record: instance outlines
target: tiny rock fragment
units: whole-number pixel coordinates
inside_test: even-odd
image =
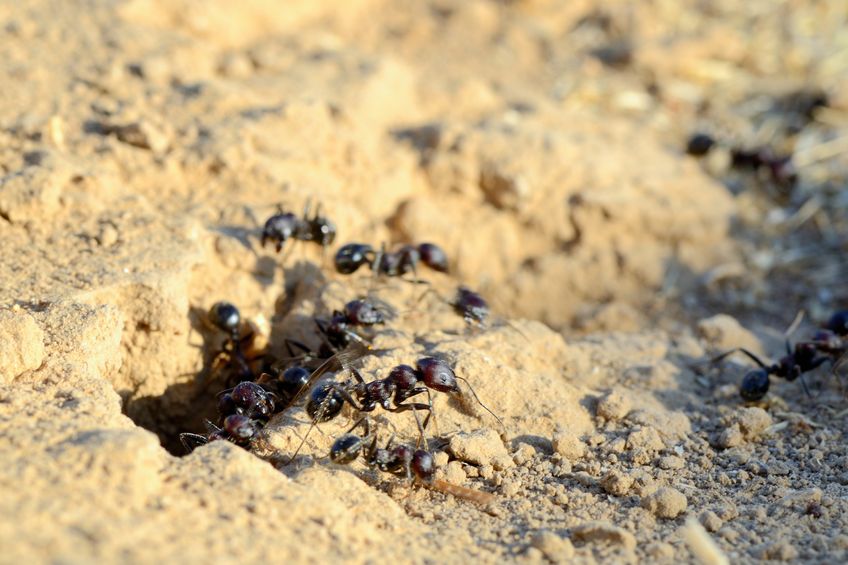
[[[681,469],[685,466],[685,462],[683,458],[673,455],[670,455],[661,457],[658,463],[660,468],[666,470],[674,470]]]
[[[621,545],[630,550],[634,550],[637,544],[635,536],[625,529],[615,526],[608,522],[598,521],[581,524],[573,528],[571,532],[573,540],[585,542],[607,542]]]
[[[645,549],[646,553],[655,561],[670,561],[674,556],[674,548],[670,544],[661,542],[655,542],[648,545]]]
[[[655,452],[663,449],[665,445],[658,431],[654,428],[649,426],[645,426],[638,430],[631,432],[628,436],[626,446],[628,450],[643,449],[650,452]]]
[[[514,454],[513,457],[514,462],[518,465],[522,465],[532,459],[536,452],[534,447],[526,443],[522,442]]]
[[[633,483],[633,479],[623,472],[616,470],[611,470],[601,479],[601,485],[604,490],[610,494],[617,496],[624,496],[629,492]]]
[[[698,521],[691,517],[686,520],[686,524],[681,529],[681,536],[694,557],[703,565],[729,565],[729,560],[716,543],[698,522]]]
[[[552,562],[557,563],[565,562],[573,558],[575,551],[570,539],[560,537],[552,532],[544,531],[534,535],[531,541],[531,546],[539,550],[546,558]]]
[[[626,417],[632,408],[632,403],[629,390],[620,387],[616,387],[598,401],[597,412],[598,417],[608,420],[620,420]]]
[[[773,421],[770,415],[764,409],[757,407],[746,407],[739,410],[737,417],[737,421],[741,431],[747,440],[752,440],[758,437],[767,429],[772,425]]]
[[[682,493],[675,489],[670,487],[660,487],[660,488],[642,498],[642,507],[648,510],[658,517],[671,519],[676,517],[687,509],[687,499]]]
[[[738,424],[733,424],[722,431],[718,439],[718,445],[723,448],[727,449],[737,447],[743,444],[745,439]]]
[[[445,468],[445,480],[450,483],[457,485],[462,485],[465,481],[467,477],[462,465],[459,461],[451,461]]]
[[[795,547],[785,540],[780,540],[766,544],[759,553],[759,557],[765,560],[788,561],[794,560],[798,558],[798,551]]]
[[[723,520],[714,512],[710,510],[706,510],[699,515],[699,521],[704,528],[709,532],[717,532],[723,525]]]
[[[577,435],[566,431],[557,431],[552,438],[552,444],[554,452],[569,460],[574,460],[582,458],[585,454],[586,450],[586,445],[581,441]]]
[[[44,334],[31,315],[21,308],[0,309],[0,383],[8,383],[24,372],[38,368],[42,363],[45,353]]]
[[[491,465],[498,470],[513,466],[513,462],[497,432],[491,429],[485,429],[477,431],[457,434],[451,438],[449,446],[450,452],[458,459],[477,465]]]

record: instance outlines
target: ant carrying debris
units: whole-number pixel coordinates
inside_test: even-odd
[[[376,274],[392,277],[400,277],[411,272],[418,282],[417,267],[419,262],[436,271],[448,273],[448,263],[447,256],[441,248],[431,243],[422,243],[416,246],[412,245],[405,245],[393,252],[386,251],[384,246],[378,251],[368,244],[356,243],[350,243],[343,246],[337,251],[334,262],[336,270],[341,274],[352,274],[365,264]]]
[[[307,202],[301,218],[290,212],[284,212],[282,208],[278,206],[278,213],[272,216],[266,221],[262,231],[261,243],[264,248],[267,242],[271,242],[275,245],[276,253],[280,252],[287,240],[292,239],[305,242],[314,242],[326,249],[335,239],[337,229],[330,220],[320,215],[320,204],[318,205],[314,216],[310,218],[309,213],[310,203]]]
[[[425,486],[446,494],[450,494],[484,505],[491,502],[496,498],[492,494],[448,483],[435,478],[436,467],[433,455],[428,451],[401,444],[393,446],[391,437],[384,448],[377,447],[377,435],[371,433],[369,420],[366,416],[354,424],[347,433],[335,440],[331,448],[329,456],[334,463],[347,465],[362,456],[368,466],[403,477],[410,483],[415,479]],[[354,429],[363,426],[363,435],[353,434]]]

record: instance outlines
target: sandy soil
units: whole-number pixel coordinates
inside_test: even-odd
[[[827,365],[805,377],[809,387],[775,378],[763,402],[744,404],[737,387],[751,361],[741,356],[713,366],[703,362],[718,352],[742,346],[769,360],[782,355],[784,332],[801,309],[807,314],[792,337],[800,340],[847,303],[848,195],[848,10],[842,1],[649,2],[637,8],[593,2],[455,0],[323,2],[188,0],[0,2],[0,238],[3,242],[0,300],[0,562],[100,563],[199,562],[746,562],[762,559],[831,563],[848,559],[848,408],[843,377],[833,378]],[[288,461],[310,425],[301,407],[272,418],[249,451],[219,440],[185,455],[177,434],[202,431],[222,384],[210,367],[224,337],[204,324],[204,314],[215,301],[230,300],[262,330],[272,355],[283,356],[284,337],[319,346],[313,322],[368,291],[393,306],[396,316],[373,336],[375,352],[359,362],[368,380],[428,354],[446,358],[504,425],[475,403],[465,384],[460,395],[435,394],[432,439],[439,479],[496,496],[483,506],[356,464],[346,468],[328,462],[329,445],[358,417],[350,410],[312,433],[298,458]],[[450,276],[421,269],[433,292],[407,282],[334,274],[330,258],[339,243],[437,242],[451,257]],[[278,206],[296,212],[318,202],[340,231],[329,253],[305,243],[283,256],[259,245],[261,226]],[[764,146],[791,155],[799,180],[791,187],[764,168],[754,172],[731,167],[731,148]],[[459,283],[481,291],[497,311],[487,328],[469,328],[448,304]],[[414,418],[377,411],[376,423],[400,441],[417,440]],[[720,145],[700,159],[685,154],[686,140],[696,130],[712,134]],[[793,92],[828,96],[812,110]]]

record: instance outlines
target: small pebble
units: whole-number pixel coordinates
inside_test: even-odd
[[[687,506],[687,499],[682,493],[675,489],[670,487],[661,487],[655,491],[642,498],[642,507],[648,510],[658,517],[670,519],[676,517],[686,510]]]

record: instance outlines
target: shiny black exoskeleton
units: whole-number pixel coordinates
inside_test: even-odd
[[[253,350],[252,342],[255,336],[252,332],[243,330],[242,318],[238,309],[232,303],[221,301],[212,305],[207,314],[206,319],[211,326],[227,335],[226,339],[212,361],[213,371],[223,372],[225,376],[224,380],[229,387],[238,382],[254,380],[261,367],[268,359],[265,351]]]
[[[221,392],[218,399],[218,405],[219,415],[223,418],[233,415],[242,415],[251,419],[267,421],[275,412],[274,395],[266,390],[259,384],[248,381],[240,383],[230,390]]]
[[[433,457],[428,451],[405,445],[392,446],[390,441],[385,448],[377,448],[377,436],[370,433],[368,420],[364,418],[358,422],[348,433],[338,438],[331,447],[330,458],[333,462],[340,464],[349,464],[361,455],[369,466],[377,468],[382,471],[404,476],[411,481],[414,476],[425,482],[431,481],[435,474],[435,465]],[[365,428],[363,436],[350,433],[353,429],[361,425]]]
[[[365,339],[356,332],[354,328],[363,327],[369,327],[385,323],[390,311],[384,304],[379,307],[373,302],[368,300],[359,299],[348,302],[341,311],[334,311],[329,321],[316,318],[314,320],[319,330],[325,337],[330,347],[325,351],[319,352],[326,356],[347,347],[353,340],[363,345],[370,347]]]
[[[189,453],[199,446],[218,440],[227,440],[240,446],[246,447],[263,426],[262,422],[241,414],[232,414],[224,418],[220,428],[207,421],[208,433],[204,435],[191,433],[180,433],[180,441]]]
[[[309,204],[307,204],[301,218],[292,213],[280,211],[268,219],[263,228],[261,239],[261,243],[264,248],[268,241],[274,244],[277,252],[280,252],[286,241],[293,239],[308,242],[314,242],[325,248],[332,244],[336,235],[336,227],[330,220],[320,215],[320,206],[313,217],[309,218]]]
[[[431,243],[423,243],[416,246],[412,245],[404,245],[396,251],[389,252],[384,249],[378,251],[368,244],[356,243],[350,243],[341,247],[336,254],[334,262],[337,272],[344,274],[350,274],[356,271],[362,266],[367,265],[378,274],[393,277],[399,277],[409,273],[417,274],[417,264],[422,263],[434,270],[441,272],[448,272],[448,258],[441,248]]]
[[[267,373],[263,373],[256,382],[276,395],[276,410],[279,411],[284,409],[291,404],[294,399],[308,384],[311,376],[311,372],[302,366],[294,366],[281,371],[274,369]]]
[[[490,311],[488,303],[477,293],[465,287],[460,287],[454,300],[451,304],[457,314],[462,316],[466,323],[473,324],[480,326],[484,325],[489,315]]]
[[[425,428],[432,414],[432,402],[424,403],[405,402],[410,398],[423,393],[430,394],[430,390],[447,393],[460,393],[457,376],[448,363],[443,360],[432,357],[426,357],[418,360],[415,368],[408,365],[399,365],[393,368],[385,378],[366,382],[357,370],[350,371],[356,381],[347,383],[326,383],[314,390],[307,405],[307,411],[314,421],[327,421],[335,417],[341,410],[343,404],[347,403],[359,412],[372,412],[379,406],[389,412],[401,412],[413,410],[423,410],[429,412],[420,428]],[[500,422],[499,418],[480,402],[473,390],[469,388],[479,404]]]

